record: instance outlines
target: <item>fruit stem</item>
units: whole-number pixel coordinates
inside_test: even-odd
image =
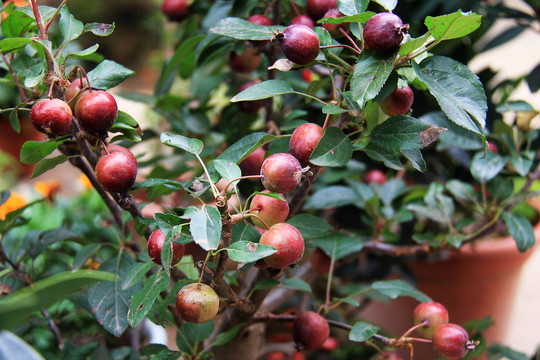
[[[245,217],[254,217],[258,219],[265,226],[268,231],[270,227],[268,225],[259,215],[247,213],[247,212],[252,211],[259,210],[257,209],[249,209],[251,210],[247,210],[243,215]]]
[[[362,51],[358,46],[356,43],[342,27],[339,27],[340,32],[349,40],[353,47],[357,50],[357,51],[359,55]]]
[[[343,47],[348,49],[352,51],[358,55],[362,54],[361,53],[361,51],[359,51],[352,47],[348,45],[342,44],[338,45],[330,45],[320,46],[320,49],[327,49],[332,48]]]
[[[325,127],[327,127],[330,116],[330,114],[327,114],[323,125],[322,128],[323,130],[327,128]]]
[[[251,175],[247,176],[243,176],[230,180],[222,191],[222,193],[224,196],[227,192],[228,187],[234,182],[239,181],[244,179],[263,178],[263,176],[261,175]]]
[[[413,326],[404,333],[400,338],[404,338],[408,336],[409,334],[415,330],[424,326],[427,326],[429,322],[428,321],[424,321],[418,324]]]
[[[195,154],[196,158],[198,159],[201,164],[205,174],[211,187],[214,198],[216,198],[220,195],[219,191],[212,180],[208,171],[203,161],[199,155],[200,154]]]
[[[209,251],[206,256],[204,263],[201,269],[201,273],[199,279],[197,287],[197,290],[199,290],[201,289],[201,285],[207,263],[211,255],[211,252]]]
[[[333,247],[330,265],[330,268],[328,272],[328,276],[326,290],[326,296],[325,303],[324,305],[320,307],[318,313],[322,310],[323,306],[325,310],[326,311],[331,302],[331,288],[333,275],[333,271],[335,263],[335,255],[337,247],[337,241],[334,241],[334,245]]]

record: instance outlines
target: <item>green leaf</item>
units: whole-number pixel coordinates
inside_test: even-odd
[[[141,360],[177,360],[183,356],[182,352],[170,350],[167,346],[159,344],[150,344],[146,346],[141,350]]]
[[[217,159],[224,160],[230,160],[239,163],[243,160],[259,147],[272,141],[279,138],[279,137],[263,132],[256,132],[245,136],[227,148]]]
[[[13,333],[5,330],[0,332],[0,359],[9,359],[15,357],[19,359],[32,360],[46,360],[36,350],[22,339]]]
[[[477,76],[473,73],[464,65],[452,59],[441,56],[432,56],[425,59],[419,64],[413,61],[413,67],[419,79],[426,84],[430,92],[437,100],[441,108],[450,120],[461,126],[482,136],[486,118],[487,108],[486,96],[482,85]]]
[[[370,100],[376,97],[382,88],[392,72],[394,66],[393,62],[396,54],[376,54],[365,49],[360,56],[357,63],[355,64],[352,78],[351,87],[353,97],[360,107],[363,108],[368,100]]]
[[[412,38],[408,33],[405,37],[405,41],[400,47],[399,51],[399,55],[402,56],[406,55],[421,47],[427,42],[431,35],[429,31],[423,35],[417,38]]]
[[[160,140],[163,144],[181,149],[195,155],[199,155],[202,151],[204,146],[203,142],[199,140],[186,137],[182,135],[172,134],[165,132],[160,135]]]
[[[307,200],[303,208],[305,210],[323,209],[330,207],[341,207],[341,206],[353,204],[358,201],[357,197],[351,188],[341,185],[333,185],[318,190],[311,196]]]
[[[22,48],[33,41],[32,39],[26,38],[6,38],[1,40],[0,41],[0,52],[5,53],[9,53]]]
[[[110,259],[101,265],[100,269],[114,274],[114,282],[101,282],[94,285],[88,289],[87,296],[88,302],[97,321],[108,331],[112,334],[118,337],[122,334],[129,325],[127,318],[131,298],[134,293],[138,292],[141,287],[140,283],[128,288],[124,288],[124,283],[129,276],[129,272],[134,263],[133,257],[121,253],[118,257]]]
[[[234,261],[242,263],[246,263],[253,262],[266,257],[278,251],[274,247],[267,245],[260,244],[247,241],[238,241],[233,243],[226,249],[230,258]]]
[[[106,36],[111,35],[115,28],[115,26],[114,22],[113,24],[97,23],[93,22],[94,23],[88,23],[84,25],[84,26],[83,32],[90,32],[95,35],[100,36]]]
[[[60,10],[60,14],[59,27],[61,35],[65,42],[68,42],[76,39],[82,34],[84,27],[82,22],[78,20],[72,15],[70,14],[68,9],[66,5],[63,5]]]
[[[312,293],[312,290],[309,284],[303,280],[298,278],[288,278],[284,280],[284,287],[291,290],[303,291],[305,292]]]
[[[356,342],[363,342],[368,340],[380,330],[380,328],[371,324],[361,321],[357,321],[353,326],[348,336],[349,340]]]
[[[300,231],[305,241],[306,240],[315,237],[323,235],[333,230],[333,227],[325,221],[319,217],[314,215],[308,214],[299,214],[291,218],[287,222],[295,227],[299,231]]]
[[[352,235],[340,233],[329,233],[322,236],[316,237],[312,239],[314,245],[321,248],[327,255],[332,256],[335,247],[335,252],[334,257],[336,261],[344,257],[360,251],[363,247],[365,239]]]
[[[241,177],[242,173],[240,168],[235,162],[226,160],[217,159],[213,162],[216,169],[220,175],[228,181]],[[238,181],[235,181],[226,191],[232,191],[233,187]]]
[[[428,126],[423,122],[417,119],[407,115],[398,115],[389,118],[382,123],[376,126],[372,131],[370,135],[371,142],[377,147],[389,152],[404,150],[413,150],[422,149],[424,146],[422,141],[421,134]]]
[[[147,279],[143,288],[138,292],[133,295],[128,314],[128,321],[131,326],[135,327],[143,320],[155,301],[162,291],[165,291],[168,287],[170,280],[170,278],[164,270],[159,268],[159,271],[155,273],[149,278]]]
[[[439,141],[437,145],[437,150],[443,150],[448,148],[457,147],[464,150],[476,150],[484,148],[481,138],[471,131],[456,124],[448,119],[443,112],[439,111],[427,113],[418,119],[430,125],[446,129],[439,137]]]
[[[7,12],[5,13],[10,13],[8,17],[2,20],[1,25],[2,34],[7,38],[15,38],[23,35],[30,25],[34,20],[34,19],[29,16],[21,11],[13,11],[13,9],[6,11],[6,7],[2,10]],[[14,8],[12,5],[10,8]]]
[[[455,198],[467,201],[474,201],[477,199],[477,195],[472,184],[455,179],[450,179],[445,185],[446,188]]]
[[[186,322],[182,324],[177,332],[177,337],[176,337],[178,348],[182,351],[188,354],[194,354],[197,348],[197,344],[202,341],[209,338],[214,328],[214,324],[211,320],[209,322],[198,324]]]
[[[36,164],[32,173],[31,178],[32,179],[42,174],[67,161],[68,157],[64,155],[60,155],[52,158],[47,158],[42,160]]]
[[[272,288],[280,284],[280,281],[275,279],[264,279],[257,282],[254,287],[253,290],[263,290],[267,289]]]
[[[45,142],[33,141],[26,141],[23,145],[21,149],[20,157],[20,161],[25,164],[33,164],[38,162],[50,154],[60,146],[64,141],[56,141],[50,140]]]
[[[341,13],[348,16],[353,15],[359,14],[365,12],[369,4],[369,0],[337,0],[337,7]]]
[[[527,175],[531,169],[535,155],[533,151],[527,151],[519,154],[513,153],[510,156],[510,161],[513,166],[519,175],[523,177],[527,176]]]
[[[62,228],[46,230],[41,231],[37,230],[34,232],[28,232],[24,238],[23,243],[25,248],[27,249],[28,255],[34,259],[51,245],[57,242],[68,241],[73,241],[77,242],[82,240],[83,238],[69,230]]]
[[[325,114],[336,115],[347,112],[348,110],[342,108],[336,105],[330,104],[328,105],[327,105],[322,108],[322,112]]]
[[[332,166],[337,167],[346,165],[352,156],[352,144],[349,138],[344,133],[342,130],[336,127],[330,127],[326,128],[322,137],[313,151],[310,156],[310,162],[315,165],[320,166]]]
[[[9,116],[9,122],[14,131],[18,134],[20,134],[21,128],[17,110],[14,110],[13,112],[12,110]]]
[[[258,242],[261,236],[259,232],[254,227],[247,224],[248,223],[240,222],[232,226],[232,237],[231,242],[233,243],[238,241],[251,242]]]
[[[427,167],[424,159],[420,150],[415,149],[413,150],[401,150],[401,154],[409,161],[412,167],[416,170],[420,172],[424,172],[425,171]]]
[[[139,263],[134,263],[127,272],[127,275],[122,283],[121,288],[123,290],[129,289],[131,287],[139,284],[145,277],[152,267],[153,262]]]
[[[507,346],[501,344],[495,343],[491,343],[487,350],[488,359],[493,360],[498,360],[502,359],[511,360],[527,360],[531,359],[529,356],[521,352],[514,350]]]
[[[99,64],[91,71],[87,74],[91,87],[94,88],[105,90],[109,89],[118,85],[126,79],[133,75],[134,71],[127,68],[111,60],[104,60]]]
[[[233,17],[229,17],[219,21],[216,25],[209,30],[210,32],[221,35],[230,37],[241,40],[272,40],[276,34],[285,29],[285,27],[281,26],[265,26],[254,24],[242,19]]]
[[[519,251],[523,252],[535,245],[535,237],[533,227],[527,218],[519,214],[510,212],[503,212],[503,218],[510,234],[513,238]]]
[[[80,270],[59,273],[33,283],[32,286],[25,287],[1,298],[0,301],[0,328],[7,329],[26,323],[29,317],[35,312],[41,309],[46,308],[91,284],[97,281],[104,281],[109,283],[115,279],[115,275],[102,271]]]
[[[396,7],[398,0],[373,0],[377,3],[383,7],[390,12]]]
[[[189,227],[194,240],[197,244],[207,251],[217,249],[221,238],[221,231],[222,227],[221,216],[219,212],[215,207],[204,205],[201,210],[192,216]]]
[[[279,80],[267,80],[251,86],[248,88],[237,94],[230,100],[231,102],[248,101],[263,99],[279,95],[287,94],[292,93],[296,93],[289,83],[285,81]]]
[[[243,322],[226,331],[218,334],[215,339],[213,343],[208,346],[215,347],[220,346],[228,343],[235,338],[240,331],[244,326]]]
[[[170,188],[174,190],[180,190],[185,188],[185,183],[176,180],[156,178],[150,178],[134,184],[133,188],[134,190],[147,187],[165,186]]]
[[[94,45],[86,49],[80,51],[74,52],[70,52],[66,55],[69,56],[78,58],[82,58],[95,53],[99,47],[99,44],[94,44]]]
[[[490,151],[484,154],[482,150],[474,155],[470,165],[471,175],[477,180],[482,182],[486,182],[490,180],[496,176],[504,168],[507,161],[507,158],[498,154],[494,153]]]
[[[402,280],[390,280],[386,281],[377,281],[371,284],[371,288],[386,296],[393,299],[404,296],[412,297],[416,299],[421,302],[426,302],[431,300],[428,296],[417,290],[406,282]]]
[[[101,249],[102,244],[97,244],[93,243],[95,244],[91,244],[83,246],[80,250],[78,250],[73,261],[73,269],[79,269],[86,265],[87,261],[99,251],[100,247]]]
[[[476,30],[481,24],[481,15],[471,12],[464,13],[460,10],[450,14],[435,17],[427,16],[425,20],[425,24],[433,37],[437,40],[448,40],[462,37]]]

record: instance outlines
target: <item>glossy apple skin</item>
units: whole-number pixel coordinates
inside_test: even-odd
[[[216,315],[219,309],[219,299],[215,291],[209,286],[205,284],[192,283],[185,286],[177,293],[176,300],[176,307],[181,318],[185,321],[193,323],[204,323],[213,319]]]
[[[283,33],[276,36],[280,43],[280,47],[283,54],[288,60],[300,65],[306,65],[315,60],[319,53],[320,49],[320,42],[315,32],[308,26],[300,24],[294,24],[288,26],[283,32]]]
[[[290,192],[300,184],[302,177],[302,168],[300,162],[292,155],[288,153],[277,153],[266,158],[261,167],[262,183],[267,190],[283,194]]]
[[[75,109],[76,117],[84,130],[91,133],[103,133],[110,129],[113,125],[116,119],[118,113],[118,109],[116,101],[112,95],[105,91],[99,90],[94,90],[84,94],[77,102]]]
[[[121,151],[115,151],[107,155],[101,157],[95,167],[96,178],[98,182],[106,191],[114,193],[120,193],[128,191],[135,182],[138,169],[137,162],[132,154],[130,156]]]
[[[31,110],[30,115],[31,122],[37,130],[43,133],[60,136],[68,134],[71,132],[71,127],[73,116],[72,112],[69,106],[65,101],[58,99],[43,99],[34,104]]]
[[[289,208],[288,203],[281,194],[281,200],[268,196],[257,194],[252,198],[250,206],[251,209],[258,209],[251,212],[251,214],[257,215],[270,227],[278,223],[282,223],[287,219],[289,212]],[[258,218],[250,217],[254,225],[260,228],[266,228],[262,222]],[[270,193],[270,191],[266,190],[262,193]]]
[[[159,265],[162,265],[161,259],[161,255],[163,247],[166,237],[160,229],[155,229],[157,230],[153,231],[148,240],[148,253],[153,262]],[[185,248],[183,244],[177,244],[173,242],[172,245],[172,253],[171,266],[176,265],[182,258],[184,254]]]
[[[291,154],[298,159],[302,167],[308,166],[312,167],[318,167],[308,162],[311,154],[324,134],[324,130],[318,125],[314,123],[306,123],[297,127],[293,132],[290,139],[289,146]]]
[[[315,21],[320,20],[327,11],[332,8],[337,8],[337,0],[307,0],[305,5],[307,14]]]
[[[414,99],[414,95],[412,89],[409,87],[405,87],[394,90],[390,95],[380,102],[380,106],[384,113],[390,116],[394,116],[402,114],[407,114],[412,106]]]
[[[417,332],[427,339],[432,339],[435,330],[439,325],[445,324],[449,322],[449,316],[448,312],[446,308],[443,304],[436,302],[423,302],[416,306],[413,312],[413,324],[416,325],[426,321],[429,323],[427,325],[416,329]]]
[[[403,360],[403,357],[401,356],[395,352],[391,351],[384,351],[380,353],[377,356],[375,360]]]
[[[262,244],[272,246],[277,249],[277,252],[265,258],[264,261],[270,266],[275,268],[282,269],[294,264],[302,258],[304,252],[305,246],[304,240],[300,232],[293,226],[287,223],[279,223],[274,225],[262,235],[259,242]]]
[[[265,151],[262,147],[258,148],[245,158],[239,165],[243,176],[256,175],[260,174],[261,166],[264,161],[265,157]]]
[[[240,73],[249,73],[257,69],[260,64],[262,60],[262,56],[254,51],[252,47],[247,47],[242,53],[238,54],[232,51],[229,58],[229,65],[233,71]]]
[[[174,21],[178,22],[186,18],[189,14],[189,2],[186,0],[164,0],[161,6],[162,13],[167,17],[169,21]]]
[[[384,12],[375,15],[366,22],[363,33],[365,42],[369,49],[377,53],[384,53],[394,50],[398,48],[408,27],[409,26],[404,26],[402,20],[396,15],[388,12]]]
[[[444,358],[450,360],[459,360],[465,357],[468,351],[467,346],[469,339],[468,334],[464,328],[456,324],[450,323],[447,324],[443,324],[436,328],[433,335],[433,344],[436,351]]]
[[[328,23],[324,23],[323,26],[330,34],[333,38],[340,38],[345,35],[338,29],[342,28],[348,34],[350,27],[349,23],[337,24]],[[331,18],[329,17],[336,18],[345,16],[336,8],[332,8],[327,11],[323,16],[323,18]]]
[[[367,184],[375,183],[380,185],[385,184],[387,180],[386,176],[383,171],[376,169],[374,169],[367,172],[363,179],[363,181]]]
[[[290,24],[300,24],[305,25],[311,28],[314,28],[316,24],[315,23],[310,17],[306,15],[301,14],[296,16],[291,20]]]
[[[80,98],[84,95],[89,92],[87,81],[85,78],[75,78],[71,83],[67,89],[64,96],[66,101],[74,114],[75,110],[76,104]]]
[[[310,351],[315,350],[321,347],[329,335],[329,326],[327,320],[316,312],[306,311],[297,316],[297,317],[293,323],[293,329],[292,329],[294,341],[299,349],[306,351]]]

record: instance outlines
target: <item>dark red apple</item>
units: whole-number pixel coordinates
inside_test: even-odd
[[[253,50],[252,48],[248,47],[243,52],[239,54],[232,52],[229,57],[229,65],[233,71],[241,73],[249,73],[253,71],[258,67],[262,60],[262,56]]]
[[[43,99],[34,104],[30,113],[30,118],[32,123],[37,130],[43,133],[60,136],[65,135],[71,132],[71,127],[73,116],[72,112],[69,106],[65,101],[58,99]]]
[[[189,4],[188,0],[164,0],[162,4],[161,9],[163,13],[170,21],[174,21],[178,22],[186,18],[189,14]]]
[[[409,86],[397,89],[390,94],[390,95],[380,102],[380,106],[383,112],[389,116],[394,116],[402,114],[407,114],[411,107],[414,99],[414,95],[412,90]]]
[[[153,262],[159,265],[163,264],[162,263],[161,258],[162,249],[166,239],[166,237],[160,229],[155,229],[157,230],[153,231],[148,240],[148,253]],[[172,242],[172,253],[171,266],[176,265],[182,258],[184,254],[184,245]]]
[[[328,274],[331,266],[331,257],[326,254],[323,250],[317,247],[313,251],[310,256],[310,262],[316,271],[322,274]]]
[[[337,0],[307,0],[305,5],[307,14],[315,21],[320,20],[327,11],[332,8],[337,8]]]
[[[407,32],[409,25],[404,25],[400,17],[392,13],[384,12],[375,15],[368,20],[365,25],[363,34],[365,42],[369,49],[377,53],[385,53],[397,49],[403,39],[404,35]]]
[[[327,320],[316,312],[306,311],[297,316],[297,317],[293,323],[293,338],[298,350],[307,351],[315,350],[321,347],[329,335],[329,326]]]
[[[133,155],[130,156],[122,151],[116,151],[101,157],[95,167],[96,178],[99,183],[106,191],[114,193],[120,193],[128,191],[135,182],[138,169],[137,163]]]
[[[261,167],[262,183],[267,190],[283,194],[290,192],[300,184],[303,174],[301,165],[297,159],[293,155],[286,153],[277,153],[266,158]]]
[[[270,227],[278,223],[282,223],[287,219],[289,212],[289,208],[288,203],[281,194],[281,200],[265,195],[257,194],[251,199],[250,209],[257,209],[250,212],[252,214],[257,215]],[[262,222],[257,217],[250,217],[254,225],[260,228],[266,228]],[[270,193],[270,191],[266,190],[262,193]]]
[[[177,293],[176,300],[176,308],[181,318],[185,321],[193,323],[204,323],[213,319],[216,315],[219,309],[219,299],[215,291],[208,285],[200,283],[193,283],[185,286]]]
[[[75,111],[76,104],[81,97],[89,91],[87,81],[85,78],[75,78],[71,83],[67,89],[65,95],[65,100],[68,104],[73,112]]]
[[[330,34],[333,38],[339,38],[345,35],[339,30],[340,28],[348,34],[350,27],[349,23],[336,24],[328,23],[324,23],[323,26]],[[323,18],[338,18],[344,16],[339,9],[335,8],[331,8],[324,14]]]
[[[282,269],[294,264],[302,258],[305,246],[303,237],[299,231],[294,226],[287,223],[279,223],[274,225],[262,235],[259,242],[262,244],[272,246],[277,249],[277,252],[265,258],[264,261],[270,266],[275,268]]]
[[[445,306],[437,302],[423,302],[416,306],[413,313],[413,324],[415,325],[428,321],[427,325],[416,329],[417,332],[423,336],[428,339],[432,339],[435,330],[439,325],[445,324],[449,322],[449,315],[447,310]]]
[[[311,154],[324,134],[324,130],[318,125],[314,123],[306,123],[297,127],[293,132],[290,139],[289,146],[291,154],[298,159],[303,168],[304,166],[317,167],[312,164],[309,161]]]
[[[118,109],[116,101],[112,95],[105,91],[99,90],[94,90],[84,94],[77,102],[75,110],[76,116],[82,128],[91,133],[101,133],[105,132],[112,127],[117,117]]]
[[[319,53],[320,49],[320,43],[317,34],[308,26],[300,24],[289,25],[282,33],[276,35],[276,39],[280,42],[280,47],[283,54],[286,58],[295,63],[301,65],[306,65],[315,60]]]
[[[310,17],[306,15],[300,14],[293,18],[290,23],[291,25],[294,24],[300,24],[305,25],[311,28],[314,28],[316,24],[315,23]]]
[[[450,323],[439,325],[435,330],[433,336],[433,345],[436,351],[444,358],[450,360],[459,360],[465,357],[468,351],[469,338],[466,330],[462,327],[456,324]]]
[[[250,16],[247,20],[247,21],[257,25],[268,26],[272,26],[273,24],[272,20],[270,20],[267,16],[260,14]],[[271,41],[269,40],[253,40],[255,41],[250,41],[253,45],[258,47],[262,47],[269,43]]]
[[[239,165],[243,176],[256,175],[260,174],[261,166],[264,161],[265,157],[265,150],[261,147],[259,147],[245,158]]]

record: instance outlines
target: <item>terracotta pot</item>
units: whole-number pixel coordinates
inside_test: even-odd
[[[459,252],[449,252],[444,259],[429,261],[417,261],[409,263],[416,280],[415,287],[429,296],[435,301],[443,303],[449,311],[450,322],[461,324],[470,320],[491,316],[494,323],[484,334],[488,345],[494,342],[504,343],[508,327],[509,319],[522,267],[534,250],[532,248],[520,254],[511,236],[501,238],[487,239],[463,246]],[[399,336],[412,325],[412,312],[418,302],[411,298],[399,298],[388,304],[374,303],[360,314],[383,329],[388,330],[391,336]],[[419,343],[414,345],[414,360],[436,359],[437,355],[432,349],[432,345]],[[540,238],[540,224],[534,228],[535,238]],[[479,359],[486,359],[485,355]]]

